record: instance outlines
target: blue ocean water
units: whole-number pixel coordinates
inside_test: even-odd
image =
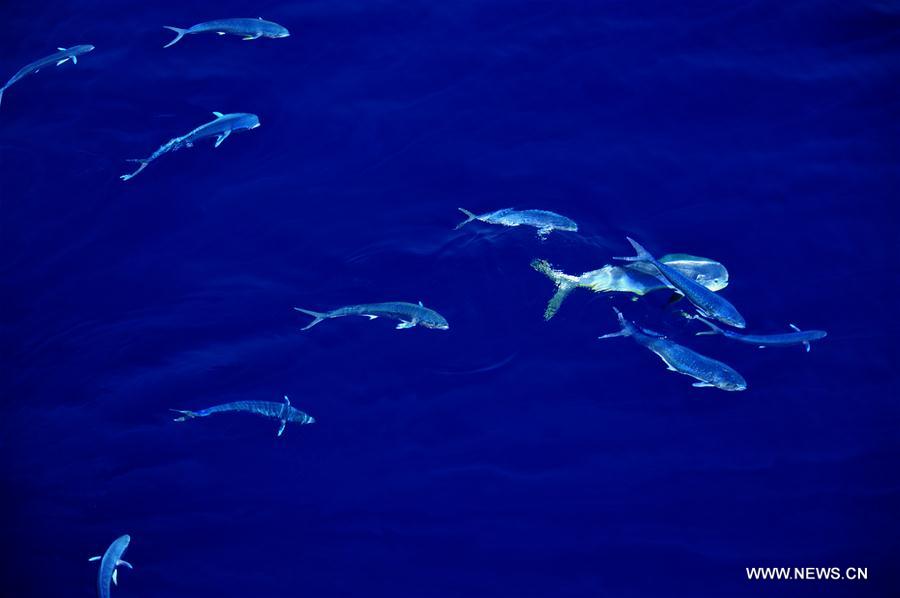
[[[43,70],[6,90],[0,109],[0,246],[3,360],[0,456],[4,596],[94,596],[97,566],[87,560],[124,532],[133,536],[114,597],[551,596],[890,596],[898,593],[900,454],[896,327],[900,6],[891,2],[630,2],[349,0],[188,3],[3,2],[2,80],[59,46],[96,45],[78,64]],[[800,348],[760,350],[715,337],[696,337],[663,292],[640,299],[576,290],[549,323],[541,317],[554,285],[528,265],[538,257],[576,274],[630,254],[626,234],[658,253],[684,252],[721,260],[732,277],[723,294],[740,309],[753,332],[784,332],[789,323],[830,333],[807,354]],[[696,388],[630,339],[595,340],[617,328],[611,306],[642,324],[736,368],[750,384],[741,394]],[[451,330],[396,330],[386,320],[340,319],[300,332],[310,319],[292,310],[391,300],[422,301],[448,318]],[[127,184],[117,179],[165,141],[210,120],[212,111],[257,113],[262,127],[163,157]],[[276,437],[277,422],[237,414],[173,424],[169,408],[196,409],[235,400],[279,400],[284,394],[318,421]],[[471,224],[455,232],[460,206],[480,213],[506,207],[551,209],[578,221],[579,233],[554,232],[542,243],[530,229]],[[213,18],[258,16],[286,25],[292,37],[249,41],[209,34],[187,37],[169,49],[167,25],[185,27]],[[867,567],[869,581],[747,581],[746,566]]]

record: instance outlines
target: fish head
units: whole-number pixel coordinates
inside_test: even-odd
[[[94,50],[95,49],[94,45],[86,44],[84,45],[78,45],[68,49],[70,54],[76,55],[80,55],[85,54]]]
[[[278,39],[281,38],[286,38],[290,36],[289,30],[280,25],[275,25],[270,36],[270,37]]]
[[[746,390],[747,386],[746,380],[736,371],[732,370],[720,374],[714,382],[714,384],[717,388],[728,391],[741,391]]]
[[[417,323],[420,325],[430,329],[447,330],[449,329],[449,325],[446,319],[436,312],[431,311],[422,317]]]
[[[261,123],[258,116],[256,114],[248,113],[239,113],[241,114],[234,115],[238,123],[233,127],[236,129],[242,129],[251,130],[259,127]]]

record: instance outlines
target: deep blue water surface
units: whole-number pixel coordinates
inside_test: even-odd
[[[900,419],[896,311],[900,8],[890,1],[641,2],[345,0],[191,2],[4,2],[0,81],[59,46],[96,45],[78,64],[45,69],[8,89],[0,107],[0,244],[3,361],[0,457],[3,596],[94,596],[97,565],[86,560],[124,532],[133,537],[114,598],[390,596],[394,597],[891,596],[900,589]],[[830,333],[807,354],[801,348],[760,350],[716,337],[696,337],[662,292],[640,300],[576,291],[550,323],[541,318],[553,285],[528,263],[542,257],[575,274],[631,253],[623,236],[633,236],[657,253],[686,252],[722,260],[732,276],[724,295],[740,309],[753,332],[783,332],[791,322]],[[630,339],[595,340],[616,328],[613,304],[641,324],[734,366],[750,383],[743,394],[696,388]],[[422,301],[448,318],[450,331],[396,330],[388,320],[336,319],[300,333],[309,319],[292,310],[388,300]],[[117,178],[163,142],[209,120],[213,111],[258,113],[261,128],[163,157],[128,184]],[[285,394],[319,421],[276,437],[277,422],[235,415],[173,424],[169,408],[195,409],[238,399],[277,400]],[[533,231],[473,224],[454,232],[460,206],[479,212],[511,207],[551,209],[577,220],[581,230],[538,240]],[[291,38],[246,42],[234,37],[190,36],[165,51],[172,26],[235,16],[261,16],[289,27]],[[868,567],[869,582],[747,582],[745,566]]]

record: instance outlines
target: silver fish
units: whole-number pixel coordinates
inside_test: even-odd
[[[550,211],[540,210],[517,210],[510,208],[503,209],[479,215],[462,208],[457,208],[468,218],[454,228],[458,229],[475,220],[487,223],[513,227],[523,225],[531,226],[538,229],[537,233],[541,240],[554,230],[577,232],[578,228],[577,224],[569,218]]]
[[[793,324],[789,325],[795,332],[768,334],[744,334],[722,329],[703,317],[685,314],[686,318],[699,320],[711,329],[696,333],[697,336],[708,335],[720,335],[739,342],[755,345],[762,348],[773,346],[785,346],[804,345],[806,351],[810,352],[810,342],[827,337],[826,331],[820,330],[802,330]]]
[[[184,35],[211,32],[215,32],[221,35],[231,34],[241,36],[245,40],[254,40],[262,37],[271,38],[288,38],[290,34],[286,28],[276,23],[264,20],[260,17],[256,19],[250,18],[236,18],[216,20],[197,24],[187,29],[169,26],[163,27],[176,33],[176,37],[163,47],[168,48],[181,40]]]
[[[636,251],[637,255],[633,257],[619,257],[613,258],[624,261],[644,263],[655,268],[671,287],[683,294],[699,311],[705,315],[716,319],[738,328],[743,328],[747,325],[744,319],[734,306],[725,299],[671,267],[664,264],[657,260],[645,249],[633,239],[626,237]]]
[[[0,102],[2,102],[3,93],[8,88],[28,75],[36,73],[46,66],[53,65],[59,66],[70,60],[76,65],[78,56],[88,53],[95,49],[93,45],[85,44],[87,45],[77,45],[70,48],[58,47],[58,52],[33,62],[23,67],[15,74],[10,79],[0,90]]]
[[[434,310],[424,307],[421,301],[417,304],[402,302],[391,302],[345,306],[326,312],[318,312],[296,307],[295,310],[314,317],[313,321],[301,330],[307,330],[326,319],[348,316],[363,316],[373,319],[383,317],[401,320],[395,329],[407,329],[419,325],[431,329],[448,330],[449,325],[446,319]]]
[[[172,409],[172,411],[181,414],[174,421],[179,422],[194,418],[205,417],[219,413],[232,412],[242,412],[260,415],[281,421],[277,436],[281,436],[288,422],[304,425],[315,423],[315,418],[291,406],[289,398],[285,395],[283,403],[264,401],[238,401],[214,406],[197,411]]]
[[[119,176],[123,181],[127,181],[136,176],[153,161],[165,154],[177,151],[183,148],[191,148],[196,142],[206,138],[217,137],[214,147],[218,147],[232,132],[255,129],[261,125],[257,115],[249,113],[239,113],[225,114],[218,112],[213,112],[217,119],[198,127],[186,134],[172,139],[161,146],[150,156],[144,159],[130,159],[129,162],[136,162],[140,164],[137,170],[132,173]]]
[[[623,292],[641,295],[657,290],[670,288],[668,282],[660,276],[654,267],[641,263],[633,263],[626,266],[607,265],[597,270],[589,271],[577,276],[568,274],[553,268],[546,260],[534,260],[531,264],[533,268],[549,277],[557,285],[557,291],[548,303],[544,316],[547,321],[554,316],[567,296],[576,288],[587,288],[597,292]],[[673,268],[712,291],[718,291],[728,285],[728,272],[721,263],[705,258],[681,254],[669,254],[660,258],[660,262]]]
[[[103,556],[95,556],[90,558],[89,561],[101,560],[98,576],[98,594],[99,598],[109,598],[110,594],[110,581],[117,586],[117,566],[124,565],[130,569],[134,569],[131,564],[121,559],[130,542],[130,536],[126,534],[118,538],[108,547]]]
[[[651,331],[641,329],[625,319],[618,309],[613,307],[621,327],[621,331],[597,337],[601,339],[626,336],[633,338],[638,343],[658,355],[670,370],[689,376],[698,380],[693,387],[713,387],[728,391],[741,391],[746,389],[747,385],[743,377],[731,367],[719,361],[706,357]]]

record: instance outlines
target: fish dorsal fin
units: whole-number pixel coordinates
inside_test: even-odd
[[[61,47],[56,48],[60,51],[67,51],[67,48]]]
[[[797,332],[801,332],[801,329],[794,324],[789,324],[790,327]]]
[[[284,396],[284,401],[285,405],[290,406],[290,401],[287,395]]]
[[[424,307],[423,303],[420,299],[418,302],[418,304],[420,307]]]
[[[221,118],[224,116],[223,113],[216,111],[213,112],[213,113],[217,118]]]

